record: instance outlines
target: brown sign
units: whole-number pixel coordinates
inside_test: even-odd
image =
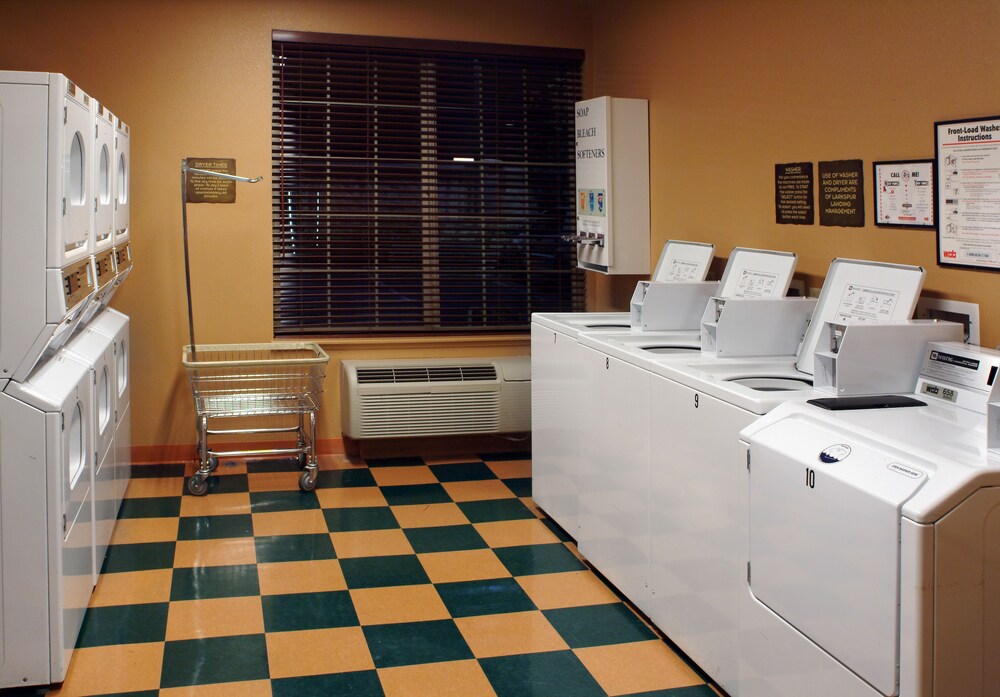
[[[814,221],[813,194],[813,162],[808,162],[775,164],[775,207],[777,224],[799,224],[812,225]]]
[[[831,226],[864,227],[863,164],[862,160],[843,160],[839,161],[820,161],[819,166],[820,225]]]
[[[235,159],[221,158],[187,158],[188,171],[186,178],[186,190],[185,194],[187,203],[234,203],[236,199],[236,181],[216,177],[189,170],[197,169],[228,174],[235,174],[236,168]]]

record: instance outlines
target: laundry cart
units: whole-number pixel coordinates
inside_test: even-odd
[[[184,346],[182,361],[188,375],[194,399],[198,436],[199,470],[188,480],[188,491],[194,495],[205,495],[208,485],[207,478],[218,464],[218,458],[260,455],[297,455],[304,468],[299,480],[302,491],[314,490],[317,480],[316,441],[316,416],[329,356],[315,343],[274,342],[255,344],[224,344]],[[296,447],[249,450],[218,450],[209,446],[209,437],[225,434],[272,434],[297,433]],[[227,423],[265,417],[285,417],[291,425],[241,427],[237,425],[223,427]]]

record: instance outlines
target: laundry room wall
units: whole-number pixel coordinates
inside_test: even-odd
[[[193,452],[194,418],[189,388],[181,363],[181,347],[188,342],[181,231],[180,166],[183,157],[235,157],[239,174],[271,178],[271,29],[536,45],[588,49],[592,20],[573,0],[419,0],[93,0],[11,0],[4,3],[0,68],[65,73],[128,123],[132,130],[132,249],[136,267],[112,304],[132,317],[133,441],[139,460]],[[267,184],[238,186],[236,205],[190,205],[188,209],[196,338],[198,343],[271,341],[271,187]],[[331,356],[319,437],[340,437],[339,360],[365,358],[528,354],[527,336],[521,337],[437,341],[420,339],[322,342]]]
[[[904,3],[863,0],[633,0],[600,5],[601,16],[595,20],[593,51],[587,55],[593,71],[593,93],[650,99],[652,250],[672,238],[715,242],[718,255],[727,256],[733,246],[754,246],[795,251],[808,284],[818,288],[832,258],[845,257],[922,265],[927,271],[924,294],[980,303],[982,346],[1000,344],[1000,273],[938,267],[935,231],[879,228],[873,225],[872,161],[934,157],[934,121],[1000,114],[1000,71],[991,68],[997,56],[1000,16],[996,0],[912,0]],[[777,163],[861,159],[865,169],[865,227],[855,228],[819,226],[808,226],[775,224],[774,167]],[[597,296],[599,309],[626,308],[635,278],[605,280]]]

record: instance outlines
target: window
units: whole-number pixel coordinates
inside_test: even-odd
[[[584,278],[576,268],[575,246],[560,239],[575,232],[573,106],[581,96],[582,51],[278,32],[273,33],[273,103],[272,114],[274,327],[275,335],[500,333],[527,331],[532,311],[575,311],[583,309]]]

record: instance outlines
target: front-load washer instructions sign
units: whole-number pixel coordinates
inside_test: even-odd
[[[852,284],[845,289],[836,317],[836,321],[858,320],[869,321],[886,321],[891,320],[899,297],[899,291]]]
[[[938,232],[938,264],[943,265],[965,266],[987,269],[1000,269],[1000,116],[935,123],[937,181],[936,220]]]
[[[842,160],[840,161],[821,161],[818,166],[819,176],[819,191],[820,225],[827,226],[864,227],[863,160]]]
[[[743,269],[737,281],[733,297],[742,298],[766,298],[773,297],[782,292],[784,288],[779,288],[777,273],[766,271],[756,271],[748,269]]]

